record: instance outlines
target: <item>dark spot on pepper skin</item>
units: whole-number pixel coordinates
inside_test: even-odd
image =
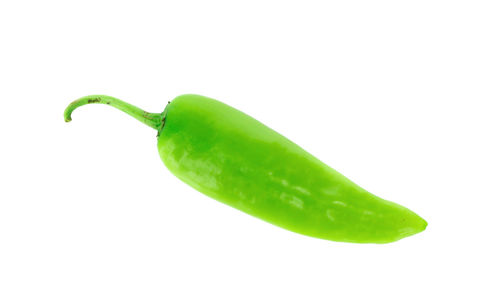
[[[86,102],[88,102],[88,104],[94,103],[98,103],[102,100],[99,98],[92,98],[94,99],[90,99]]]
[[[160,136],[160,132],[163,128],[165,124],[166,118],[166,117],[165,115],[161,121],[161,125],[158,130],[156,137],[158,138]]]

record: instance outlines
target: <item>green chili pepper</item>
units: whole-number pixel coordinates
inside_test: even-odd
[[[78,107],[89,103],[106,104],[119,109],[158,131],[158,148],[161,159],[170,171],[180,179],[204,194],[249,214],[289,230],[309,236],[336,241],[363,243],[388,243],[423,231],[427,225],[426,221],[407,208],[372,195],[289,140],[251,117],[219,101],[198,95],[181,95],[168,104],[162,114],[149,113],[115,98],[101,95],[93,95],[76,100],[67,107],[64,114],[66,122],[71,121],[71,112]]]

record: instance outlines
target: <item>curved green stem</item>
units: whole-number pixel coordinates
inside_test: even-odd
[[[66,122],[70,122],[72,120],[71,117],[72,112],[77,108],[83,105],[90,104],[106,104],[114,107],[128,114],[136,119],[153,128],[159,130],[162,125],[162,114],[156,113],[150,113],[143,110],[137,107],[120,100],[116,98],[104,95],[91,95],[89,96],[83,97],[75,101],[68,105],[64,112],[64,118]]]

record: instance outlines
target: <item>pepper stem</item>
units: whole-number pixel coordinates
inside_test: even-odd
[[[70,122],[72,120],[71,117],[72,112],[77,108],[83,105],[90,104],[106,104],[114,107],[126,113],[145,124],[159,131],[162,123],[162,114],[154,113],[150,113],[116,98],[104,95],[91,95],[84,97],[80,98],[68,105],[64,112],[64,118],[66,122]]]

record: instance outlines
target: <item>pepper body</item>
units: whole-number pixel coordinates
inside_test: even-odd
[[[249,116],[219,101],[196,95],[183,95],[176,98],[167,106],[164,124],[158,135],[158,148],[161,159],[171,172],[183,181],[206,195],[249,214],[289,230],[306,235],[329,240],[362,243],[388,243],[425,230],[427,223],[415,213],[404,207],[372,195],[283,136]]]
[[[173,100],[162,113],[149,113],[113,97],[101,95],[91,95],[79,99],[71,103],[64,112],[65,121],[70,122],[73,110],[85,104],[105,104],[117,108],[158,131],[158,148],[161,159],[171,172],[183,181],[206,195],[249,214],[286,229],[309,236],[336,241],[363,243],[389,243],[422,231],[427,227],[426,221],[405,207],[380,198],[366,191],[283,136],[249,116],[219,101],[198,95],[182,95]]]

